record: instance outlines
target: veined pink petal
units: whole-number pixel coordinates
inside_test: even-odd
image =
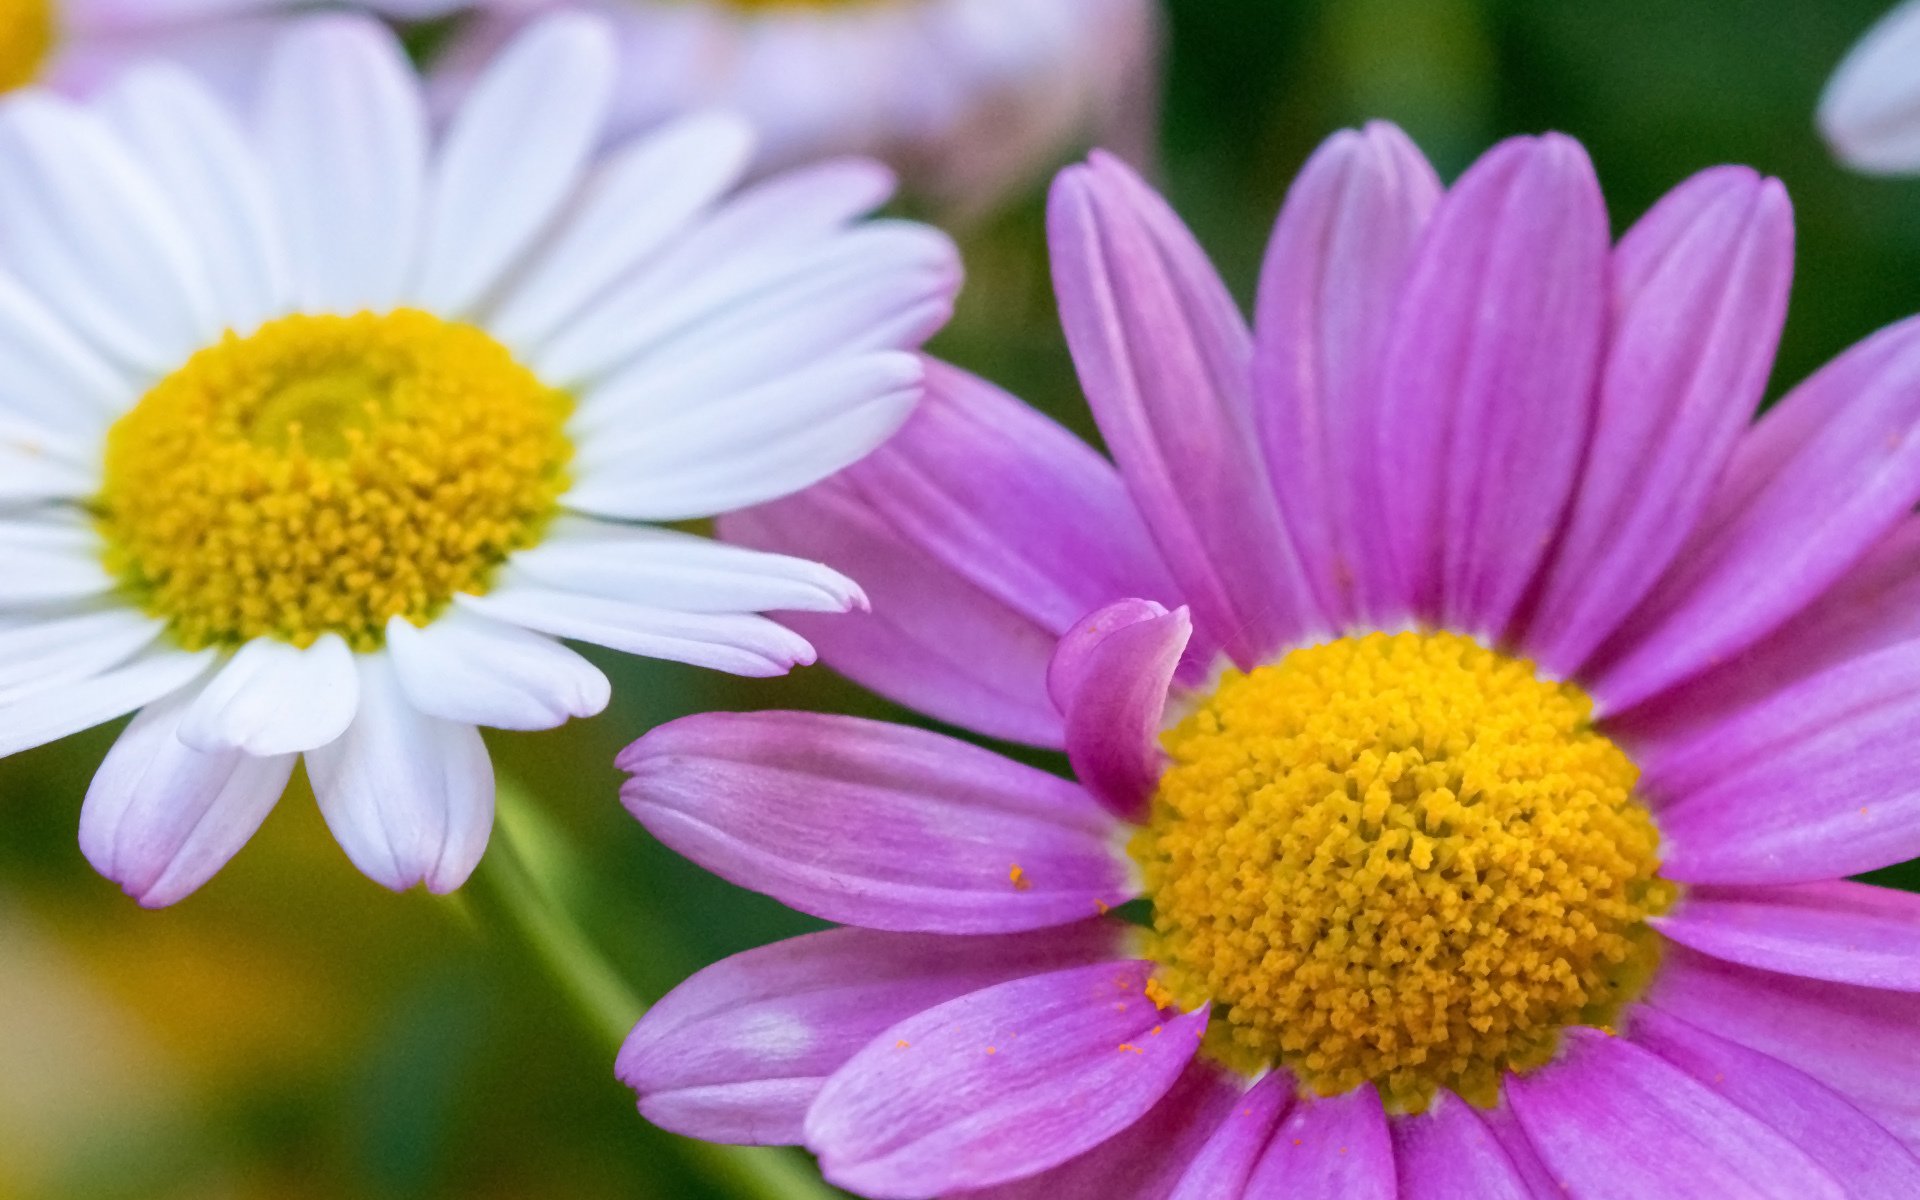
[[[1920,895],[1842,880],[1786,886],[1698,886],[1688,889],[1673,912],[1651,921],[1665,936],[1702,953],[1747,966],[1805,977],[1900,991],[1920,992]]]
[[[1146,1115],[1179,1078],[1197,1050],[1208,1018],[1204,1009],[1185,1015],[1161,1011],[1144,996],[1152,965],[1132,962],[1076,968],[1003,984],[942,1005],[896,1025],[858,1054],[828,1081],[806,1119],[806,1138],[830,1182],[879,1200],[911,1200],[1021,1179],[1066,1162],[1127,1129]]]
[[[1796,1068],[1836,1091],[1898,1137],[1910,1149],[1920,1153],[1920,1040],[1910,1035],[1920,1020],[1920,995],[1833,983],[1744,967],[1702,955],[1682,946],[1669,946],[1644,1002],[1695,1026]]]
[[[1123,923],[1095,920],[1036,933],[974,938],[882,933],[847,928],[811,934],[733,956],[693,976],[661,1000],[636,1027],[619,1057],[617,1075],[639,1094],[640,1110],[650,1121],[684,1136],[742,1144],[798,1144],[807,1110],[825,1081],[860,1049],[896,1023],[951,1000],[1017,978],[1122,957]]]
[[[1378,513],[1381,364],[1397,303],[1415,248],[1443,189],[1431,166],[1398,126],[1375,121],[1360,131],[1342,131],[1322,143],[1291,187],[1265,258],[1255,325],[1254,378],[1257,425],[1283,516],[1323,610],[1342,627],[1363,620],[1389,625],[1404,619],[1390,555],[1381,540]]]
[[[1079,786],[951,738],[902,726],[822,714],[777,713],[695,715],[655,729],[621,755],[620,766],[633,774],[622,793],[629,810],[667,845],[725,878],[827,920],[898,932],[991,933],[1027,930],[1076,922],[1132,897],[1129,866],[1115,848],[1117,822]]]
[[[1503,639],[1559,531],[1593,423],[1593,395],[1605,327],[1604,301],[1609,237],[1604,204],[1585,151],[1569,138],[1552,135],[1503,143],[1476,163],[1439,204],[1408,280],[1387,357],[1376,440],[1381,467],[1383,514],[1414,615],[1468,634]]]
[[[1262,1154],[1279,1124],[1292,1108],[1297,1084],[1287,1071],[1272,1071],[1245,1093],[1180,1176],[1177,1185],[1167,1194],[1167,1200],[1241,1200]]]
[[[1849,1196],[1920,1196],[1920,1161],[1894,1136],[1838,1094],[1799,1071],[1764,1054],[1740,1046],[1660,1010],[1642,1008],[1633,1015],[1631,1038],[1789,1139],[1847,1187]]]
[[[1397,1186],[1395,1159],[1387,1118],[1374,1085],[1368,1082],[1338,1097],[1309,1096],[1297,1100],[1272,1137],[1254,1171],[1246,1192],[1250,1197],[1285,1196],[1305,1200],[1395,1200]]]
[[[1199,645],[1222,648],[1238,665],[1250,666],[1325,623],[1282,524],[1254,439],[1250,376],[1251,343],[1243,319],[1192,236],[1153,191],[1118,161],[1098,155],[1090,164],[1063,172],[1054,187],[1048,223],[1055,278],[1066,336],[1098,424],[1194,615]]]
[[[1443,1092],[1425,1114],[1394,1118],[1391,1129],[1399,1174],[1398,1200],[1532,1200],[1534,1194],[1496,1135],[1468,1103]]]
[[[1640,748],[1677,743],[1782,690],[1846,662],[1920,636],[1920,518],[1902,521],[1866,558],[1817,601],[1752,648],[1635,708],[1609,718],[1609,727]]]
[[[1762,396],[1785,317],[1792,270],[1793,233],[1790,203],[1781,184],[1740,166],[1704,171],[1672,191],[1627,233],[1613,258],[1612,333],[1601,383],[1595,427],[1565,532],[1546,571],[1541,597],[1524,641],[1528,653],[1560,676],[1573,675],[1656,582],[1698,520],[1740,434],[1748,426]]]
[[[1136,823],[1145,819],[1164,764],[1158,738],[1172,682],[1193,631],[1186,608],[1170,612],[1149,601],[1125,600],[1090,615],[1063,638],[1049,669],[1049,688],[1066,717],[1067,751],[1077,779],[1118,816]]]
[[[1841,1182],[1775,1130],[1651,1052],[1593,1029],[1570,1030],[1561,1060],[1536,1071],[1508,1077],[1505,1094],[1548,1169],[1567,1192],[1584,1200],[1692,1200],[1707,1196],[1737,1196],[1760,1200],[1844,1200],[1849,1194]]]
[[[1920,731],[1920,642],[1906,642],[1825,671],[1671,744],[1657,744],[1640,751],[1643,793],[1657,806],[1665,840],[1663,874],[1679,881],[1728,884],[1797,883],[1827,880],[1896,863],[1920,853],[1920,794],[1913,788],[1910,748]]]
[[[946,1200],[1168,1200],[1169,1190],[1222,1128],[1246,1103],[1241,1087],[1220,1067],[1196,1057],[1171,1089],[1143,1119],[1110,1140],[1052,1170],[999,1187],[950,1195]]]
[[[1786,397],[1742,440],[1705,514],[1664,578],[1590,667],[1589,688],[1606,712],[1621,712],[1754,645],[1832,587],[1909,515],[1920,495],[1920,320],[1910,320],[1881,331],[1839,357]]]

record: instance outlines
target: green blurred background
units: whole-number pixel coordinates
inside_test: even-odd
[[[0,1199],[655,1197],[689,1200],[730,1195],[697,1160],[639,1119],[613,1076],[608,1031],[580,1014],[504,925],[498,889],[485,878],[458,901],[391,896],[358,876],[334,846],[303,789],[291,792],[252,846],[204,892],[166,913],[143,913],[87,868],[74,837],[80,798],[114,731],[101,729],[0,765]],[[1798,273],[1773,395],[1872,329],[1920,309],[1920,182],[1864,180],[1836,168],[1812,131],[1811,115],[1825,76],[1882,9],[1882,0],[1172,0],[1163,170],[1165,186],[1244,298],[1288,179],[1327,132],[1377,116],[1399,120],[1450,178],[1499,137],[1551,128],[1577,135],[1591,149],[1618,228],[1689,172],[1724,161],[1746,162],[1784,179],[1798,208]],[[762,683],[603,655],[617,698],[605,716],[551,735],[492,737],[500,770],[537,797],[530,851],[553,851],[564,903],[636,993],[652,996],[719,956],[804,930],[809,922],[718,882],[659,848],[618,807],[614,753],[651,725],[708,708],[814,707],[903,717],[820,668]],[[1039,184],[1001,216],[961,232],[971,275],[960,316],[936,348],[1088,431],[1050,304]],[[1920,885],[1909,867],[1881,881]]]

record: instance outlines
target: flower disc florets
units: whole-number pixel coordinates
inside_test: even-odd
[[[1590,700],[1574,686],[1539,680],[1532,666],[1446,632],[1355,637],[1297,651],[1247,674],[1234,673],[1165,739],[1171,762],[1160,783],[1153,820],[1132,846],[1154,905],[1157,984],[1184,1005],[1212,1002],[1219,1016],[1209,1042],[1216,1057],[1249,1072],[1283,1064],[1316,1092],[1335,1095],[1372,1080],[1391,1106],[1418,1111],[1440,1087],[1490,1104],[1501,1073],[1543,1064],[1569,1024],[1606,1024],[1647,973],[1654,940],[1643,922],[1672,904],[1674,888],[1657,877],[1658,831],[1633,794],[1639,771],[1628,756],[1592,726]]]
[[[572,399],[542,383],[486,332],[411,309],[380,315],[287,317],[203,350],[149,391],[110,431],[98,511],[109,567],[148,611],[168,621],[175,641],[190,649],[271,637],[303,646],[331,631],[361,650],[377,647],[392,616],[425,623],[461,592],[483,592],[507,554],[536,542],[565,488],[571,448],[563,429]]]

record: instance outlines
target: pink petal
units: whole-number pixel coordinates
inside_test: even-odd
[[[1062,640],[1050,667],[1049,686],[1067,721],[1067,750],[1077,778],[1117,816],[1135,822],[1145,820],[1164,764],[1158,740],[1170,688],[1193,631],[1187,609],[1168,612],[1150,601],[1124,600],[1088,616]]]
[[[1244,1103],[1241,1087],[1220,1068],[1197,1057],[1150,1113],[1121,1134],[1054,1169],[999,1187],[949,1196],[945,1200],[1168,1200],[1168,1191],[1194,1159]]]
[[[1277,1126],[1292,1108],[1297,1084],[1286,1071],[1273,1071],[1248,1090],[1179,1177],[1178,1185],[1167,1195],[1166,1200],[1238,1200],[1247,1195],[1247,1186]]]
[[[1251,666],[1324,623],[1282,524],[1254,440],[1250,387],[1250,343],[1243,319],[1192,236],[1155,193],[1119,161],[1097,155],[1090,164],[1063,172],[1054,186],[1048,223],[1055,279],[1067,339],[1100,428],[1194,615],[1199,640],[1208,650],[1218,646],[1242,666]]]
[[[1920,995],[1831,983],[1738,966],[1676,946],[1670,947],[1644,1003],[1800,1070],[1843,1095],[1914,1149],[1920,1147],[1920,1041],[1912,1033],[1920,1024]]]
[[[1415,615],[1467,633],[1499,639],[1506,634],[1560,527],[1592,426],[1593,393],[1605,325],[1604,301],[1609,237],[1605,208],[1586,153],[1570,138],[1550,136],[1504,142],[1471,167],[1438,207],[1410,275],[1386,362],[1377,445],[1381,459],[1384,517]]]
[[[1007,933],[1075,922],[1131,898],[1130,868],[1114,847],[1116,823],[1085,791],[1067,781],[951,738],[903,726],[824,714],[771,712],[695,715],[655,729],[622,754],[619,766],[633,774],[622,793],[628,808],[659,840],[713,872],[826,920],[898,932]]]
[[[1794,616],[1841,579],[1911,512],[1920,495],[1920,438],[1913,435],[1920,412],[1920,319],[1885,329],[1842,355],[1782,400],[1743,438],[1707,510],[1665,577],[1592,665],[1590,688],[1608,712],[1621,712],[1744,650]]]
[[[1670,193],[1624,237],[1613,260],[1613,328],[1601,386],[1594,433],[1566,531],[1545,576],[1544,590],[1525,642],[1529,653],[1561,676],[1572,675],[1653,587],[1699,519],[1724,466],[1762,398],[1785,317],[1793,254],[1792,212],[1783,186],[1741,166],[1703,171]]]
[[[1902,521],[1866,558],[1817,601],[1746,652],[1609,720],[1610,727],[1643,748],[1681,740],[1792,685],[1847,661],[1920,636],[1920,518]]]
[[[993,735],[1058,746],[1059,723],[1041,688],[1052,643],[1086,613],[1128,595],[1171,600],[1173,586],[1115,470],[1084,442],[1020,401],[977,378],[943,364],[929,362],[928,395],[914,417],[888,444],[823,488],[724,520],[723,532],[732,539],[840,565],[867,587],[874,600],[872,615],[793,621],[832,665],[864,685],[941,718]],[[979,683],[948,684],[954,674]]]
[[[1777,887],[1699,886],[1689,889],[1674,912],[1651,922],[1667,937],[1700,952],[1743,965],[1810,978],[1920,993],[1920,895],[1839,880]]]
[[[1740,1197],[1752,1200],[1845,1200],[1841,1184],[1780,1134],[1647,1050],[1592,1029],[1570,1030],[1561,1059],[1537,1072],[1509,1077],[1505,1095],[1549,1170],[1565,1191],[1584,1200],[1696,1200],[1701,1197]]]
[[[1399,1175],[1399,1200],[1531,1200],[1533,1193],[1496,1135],[1469,1104],[1450,1094],[1442,1094],[1424,1115],[1395,1117],[1392,1130]]]
[[[1373,121],[1361,131],[1341,131],[1322,144],[1295,179],[1269,245],[1260,285],[1253,368],[1259,430],[1282,513],[1323,609],[1342,627],[1362,622],[1392,623],[1401,589],[1393,582],[1391,557],[1380,543],[1376,512],[1381,365],[1394,312],[1416,245],[1442,192],[1439,180],[1414,143],[1395,125]]]
[[[1299,1200],[1394,1200],[1397,1186],[1395,1158],[1385,1113],[1374,1085],[1368,1083],[1338,1097],[1307,1096],[1299,1099],[1279,1126],[1253,1173],[1247,1195],[1258,1197],[1282,1195]]]
[[[1124,926],[1117,922],[1092,921],[1037,933],[994,937],[960,938],[840,929],[808,935],[733,956],[696,974],[662,999],[636,1026],[621,1054],[616,1074],[639,1094],[640,1111],[652,1122],[684,1136],[736,1144],[798,1144],[806,1111],[827,1079],[870,1041],[901,1020],[974,991],[1027,976],[1119,956]]]
[[[1631,1038],[1783,1135],[1849,1187],[1849,1196],[1920,1196],[1920,1163],[1893,1135],[1834,1092],[1804,1074],[1764,1054],[1744,1048],[1661,1011],[1643,1008],[1634,1015]]]
[[[1162,1012],[1143,996],[1151,963],[1076,968],[992,987],[920,1014],[886,1031],[829,1080],[806,1119],[807,1145],[819,1155],[825,1176],[837,1185],[880,1200],[908,1200],[1021,1179],[1066,1162],[1134,1125],[1172,1088],[1197,1050],[1207,1011],[1183,1015]]]
[[[1920,642],[1907,642],[1829,670],[1674,744],[1654,747],[1641,756],[1643,790],[1657,806],[1665,840],[1663,874],[1685,882],[1741,884],[1810,882],[1849,875],[1907,860],[1920,852],[1920,792],[1913,787],[1910,748],[1920,733]]]

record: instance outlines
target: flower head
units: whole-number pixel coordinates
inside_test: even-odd
[[[1144,155],[1157,107],[1158,11],[1152,0],[589,0],[619,30],[625,63],[616,120],[626,128],[645,127],[687,108],[712,105],[743,113],[763,134],[758,165],[773,169],[841,152],[872,155],[897,167],[911,186],[945,204],[977,209],[1040,177],[1091,139]],[[492,45],[550,0],[493,0],[459,37],[439,74],[454,93]]]
[[[1742,168],[1710,170],[1677,188],[1615,244],[1585,152],[1558,135],[1503,143],[1446,190],[1399,130],[1379,125],[1330,139],[1295,182],[1274,236],[1251,332],[1184,226],[1134,174],[1101,157],[1057,183],[1050,230],[1065,329],[1113,464],[1005,394],[947,367],[905,431],[870,460],[804,493],[728,519],[728,536],[857,568],[875,599],[872,614],[802,619],[830,663],[884,693],[972,731],[1066,751],[1074,781],[937,733],[818,714],[707,715],[657,729],[626,752],[628,806],[661,840],[728,878],[848,927],[751,952],[701,972],[639,1024],[620,1065],[653,1120],[696,1137],[806,1143],[833,1182],[870,1197],[1019,1197],[1904,1195],[1920,1183],[1910,1096],[1920,1069],[1897,1030],[1920,1015],[1920,900],[1843,879],[1920,851],[1906,746],[1920,721],[1912,613],[1920,592],[1920,323],[1897,325],[1848,352],[1752,425],[1785,311],[1793,236],[1784,190]]]
[[[0,110],[0,753],[11,753],[137,710],[88,792],[80,838],[91,861],[145,904],[177,901],[223,865],[261,822],[303,754],[325,818],[356,865],[389,887],[456,888],[475,866],[491,829],[493,775],[477,728],[546,729],[605,707],[609,681],[560,638],[756,676],[813,660],[805,640],[759,614],[777,610],[841,611],[865,603],[854,583],[819,564],[727,546],[655,525],[711,515],[799,490],[860,457],[899,426],[922,391],[917,345],[945,320],[959,275],[950,243],[924,226],[857,220],[888,195],[886,170],[853,160],[797,171],[729,196],[751,156],[750,134],[732,118],[694,114],[597,160],[613,83],[613,44],[594,19],[563,15],[535,25],[500,55],[438,142],[428,134],[421,90],[391,33],[358,17],[315,17],[289,31],[268,64],[252,133],[177,67],[140,68],[87,106],[24,92]]]

